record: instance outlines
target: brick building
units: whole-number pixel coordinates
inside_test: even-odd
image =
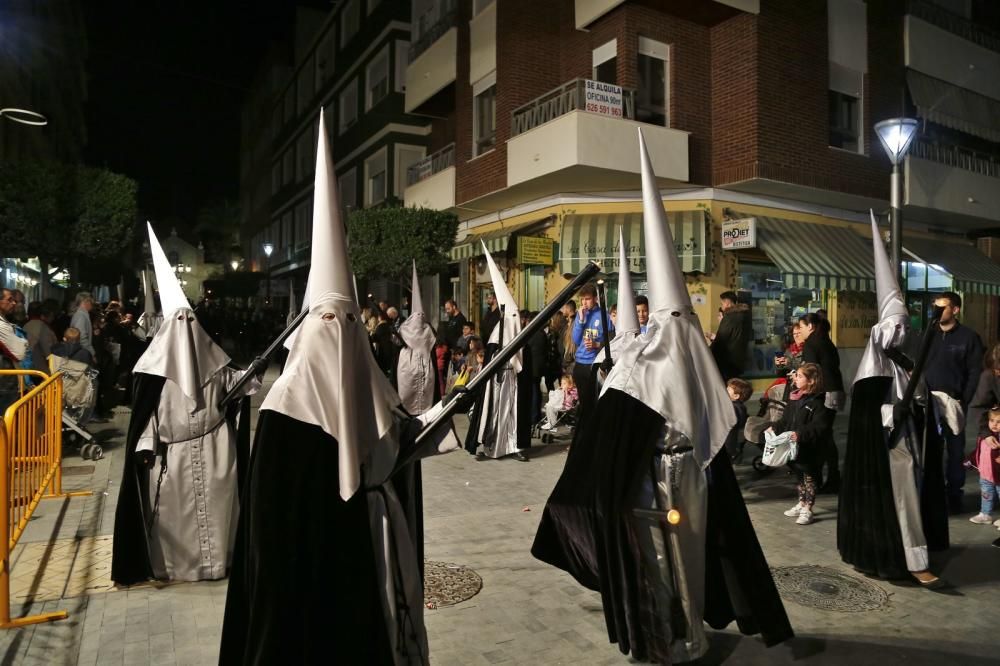
[[[850,369],[875,316],[868,211],[887,212],[891,166],[872,127],[879,120],[907,115],[920,121],[919,132],[904,166],[904,248],[909,302],[915,323],[921,323],[934,292],[954,288],[965,295],[964,319],[995,341],[1000,269],[987,255],[997,244],[970,240],[1000,226],[1000,10],[984,0],[826,0],[726,0],[695,2],[644,0],[413,0],[411,57],[406,72],[405,111],[429,117],[428,157],[412,166],[407,177],[405,203],[455,211],[462,221],[450,271],[439,282],[441,297],[452,296],[477,319],[488,287],[481,254],[483,241],[506,270],[512,291],[524,308],[537,309],[587,260],[599,260],[609,275],[617,274],[617,227],[624,227],[634,283],[645,289],[636,128],[643,128],[694,303],[704,325],[715,327],[719,292],[734,288],[753,306],[756,344],[749,376],[773,376],[771,363],[788,321],[806,311],[826,308]],[[752,247],[723,248],[722,225],[754,230]]]

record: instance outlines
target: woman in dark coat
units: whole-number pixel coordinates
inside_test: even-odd
[[[793,432],[792,440],[798,444],[798,454],[789,466],[799,474],[798,492],[799,502],[784,513],[790,517],[797,517],[797,524],[804,525],[812,523],[812,510],[815,499],[817,482],[820,478],[826,450],[832,437],[833,410],[826,407],[821,368],[815,363],[805,363],[795,372],[795,388],[781,418],[771,429],[777,434]]]
[[[804,340],[802,355],[803,362],[817,364],[821,370],[825,396],[825,406],[832,410],[833,416],[842,409],[845,401],[844,384],[840,369],[840,360],[837,348],[830,337],[830,324],[828,320],[814,313],[808,313],[799,320],[798,328]],[[839,453],[832,435],[825,445],[823,461],[827,468],[827,476],[819,492],[838,492],[840,483]],[[816,477],[817,481],[824,479],[821,474]]]

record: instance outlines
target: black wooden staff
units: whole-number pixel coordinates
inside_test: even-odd
[[[264,352],[255,358],[247,372],[245,372],[230,391],[220,401],[219,407],[224,410],[227,404],[239,394],[241,390],[256,373],[251,371],[253,368],[264,366],[277,351],[291,334],[302,322],[308,314],[309,310],[305,308],[295,318]]]

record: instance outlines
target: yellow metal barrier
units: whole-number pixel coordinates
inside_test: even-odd
[[[22,370],[2,370],[0,377],[18,376],[20,399],[6,409],[0,435],[0,517],[0,624],[3,629],[67,618],[67,611],[52,612],[10,620],[10,555],[39,502],[43,499],[92,494],[88,492],[63,493],[61,465],[62,449],[62,374],[48,376],[41,372]],[[31,376],[36,385],[29,390],[24,379]]]

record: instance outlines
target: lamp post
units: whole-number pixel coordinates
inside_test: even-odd
[[[902,239],[902,185],[900,164],[903,160],[916,134],[919,121],[909,118],[893,118],[876,123],[874,127],[880,141],[893,166],[890,187],[890,259],[898,275],[901,271]]]
[[[235,259],[232,259],[230,263],[231,268],[233,272],[237,271],[237,270],[239,266],[239,261]]]
[[[267,273],[266,296],[265,304],[270,306],[271,288],[271,274],[270,257],[274,249],[274,245],[268,241],[263,244],[263,249],[267,259]]]

